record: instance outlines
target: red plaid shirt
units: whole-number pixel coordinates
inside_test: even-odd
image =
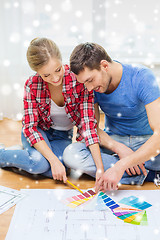
[[[65,105],[65,109],[68,116],[74,125],[78,128],[76,140],[81,141],[85,139],[86,146],[93,144],[98,142],[98,137],[96,129],[96,124],[94,108],[94,100],[93,91],[89,92],[84,86],[84,85],[77,82],[74,74],[72,73],[67,65],[65,65],[65,72],[63,80],[63,93]],[[22,127],[24,135],[27,139],[31,146],[40,141],[40,140],[44,140],[42,134],[37,130],[37,126],[44,130],[48,130],[51,126],[53,122],[50,115],[51,103],[51,97],[48,85],[37,73],[36,75],[32,76],[26,81],[24,89],[24,115],[22,121]]]

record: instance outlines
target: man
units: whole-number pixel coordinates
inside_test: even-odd
[[[98,105],[100,106],[105,115],[105,128],[103,132],[99,127],[97,129],[100,140],[101,150],[101,154],[105,172],[96,186],[96,191],[101,190],[115,190],[119,181],[124,184],[143,184],[144,180],[152,181],[156,177],[157,171],[160,171],[160,120],[159,116],[160,108],[160,91],[154,75],[151,70],[143,66],[123,64],[117,61],[113,61],[106,52],[104,48],[95,43],[85,43],[77,46],[73,51],[70,58],[70,65],[71,69],[76,75],[78,82],[83,83],[89,91],[94,90],[95,94],[95,108],[97,121],[99,121],[99,110]],[[95,172],[95,165],[90,152],[83,143],[76,143],[71,146],[68,146],[64,153],[64,160],[67,165],[73,167],[74,169],[78,168],[89,175],[94,176]],[[74,167],[70,162],[70,158],[77,153],[77,158]]]

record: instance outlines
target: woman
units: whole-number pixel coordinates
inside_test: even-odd
[[[73,74],[70,74],[68,66],[63,66],[60,52],[56,44],[51,40],[43,38],[32,39],[27,51],[27,59],[31,69],[37,72],[34,76],[32,76],[26,81],[24,89],[24,114],[22,122],[22,142],[24,150],[5,150],[3,147],[0,151],[0,167],[16,167],[34,174],[42,174],[49,177],[53,177],[53,179],[61,180],[65,183],[67,179],[65,167],[62,158],[64,149],[72,142],[72,130],[73,126],[65,111],[64,100],[62,93],[62,87],[64,78],[68,77],[75,78]]]
[[[67,65],[63,66],[62,63],[60,51],[54,42],[45,38],[38,38],[32,40],[27,52],[27,59],[30,66],[37,73],[26,81],[24,91],[24,114],[22,122],[22,143],[25,150],[7,150],[2,146],[0,146],[0,167],[16,167],[35,174],[42,174],[49,177],[66,182],[67,178],[65,169],[62,158],[64,149],[71,143],[72,133],[72,123],[77,126],[77,141],[83,141],[84,139],[86,145],[94,154],[93,158],[95,162],[97,170],[96,173],[96,181],[99,180],[104,171],[99,148],[99,142],[96,128],[97,124],[95,117],[93,91],[88,92],[87,88],[85,88],[84,84],[78,83],[74,74],[72,73]],[[74,155],[73,162],[76,162],[77,154]],[[97,150],[95,155],[95,148],[92,147],[95,146]]]

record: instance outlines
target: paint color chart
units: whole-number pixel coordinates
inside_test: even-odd
[[[138,225],[148,225],[147,218],[147,214],[145,210],[146,209],[152,206],[152,205],[147,202],[141,200],[141,199],[134,196],[129,196],[131,197],[124,198],[118,203],[117,203],[111,198],[102,192],[101,191],[98,195],[97,200],[97,205],[99,210],[105,210],[105,207],[109,208],[116,217],[122,220],[127,223]]]
[[[117,203],[116,201],[115,201],[110,197],[101,191],[97,196],[96,203],[96,209],[101,211],[106,210],[108,207],[112,212],[118,219],[122,220],[126,223],[128,223],[136,225],[148,225],[146,209],[152,206],[152,205],[145,201],[143,201],[139,198],[132,196],[124,198]],[[70,197],[63,201],[68,207],[75,208],[91,199],[96,196],[96,193],[92,190],[88,190],[82,194],[77,195],[72,197]]]
[[[71,197],[68,198],[63,201],[62,202],[66,204],[68,206],[72,208],[74,208],[80,205],[93,198],[96,194],[93,190],[89,189],[91,190],[88,190],[82,194],[79,194],[75,196]]]
[[[6,238],[6,240],[27,240],[32,239],[45,240],[43,239],[52,240],[121,240],[160,240],[159,220],[160,206],[160,190],[120,190],[113,192],[108,192],[105,194],[95,194],[90,199],[79,206],[72,208],[61,202],[65,199],[72,198],[70,202],[74,199],[75,201],[81,197],[75,198],[71,196],[77,197],[80,193],[72,189],[23,189],[20,193],[25,194],[25,198],[17,204],[12,219]],[[114,214],[124,216],[117,213],[134,213],[135,209],[137,213],[136,218],[129,223],[133,224],[126,223]],[[105,204],[110,202],[113,201],[111,205],[108,206]],[[149,224],[147,225],[142,225],[142,222]],[[107,197],[110,197],[109,201],[107,202]],[[88,193],[89,190],[83,190]],[[93,194],[91,191],[89,196]],[[90,198],[86,194],[86,198]],[[136,208],[134,204],[138,204]],[[149,207],[151,203],[153,207]],[[140,217],[142,221],[138,221]],[[115,204],[119,205],[117,208]]]

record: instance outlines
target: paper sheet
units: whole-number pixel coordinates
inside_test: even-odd
[[[15,205],[18,201],[22,199],[25,195],[23,194],[19,191],[9,188],[2,186],[0,186],[0,214],[2,214],[2,213],[10,208]]]
[[[75,195],[75,190],[66,190],[56,189],[52,190],[26,189],[21,192],[27,194],[27,197],[17,204],[6,239],[7,240],[33,240],[37,239],[42,240],[111,240],[150,240],[148,239],[156,240],[160,240],[160,224],[159,220],[160,206],[160,192],[157,190],[143,190],[145,191],[137,190],[138,191],[129,190],[131,191],[119,190],[113,193],[107,192],[107,195],[111,197],[118,202],[124,197],[133,196],[139,197],[144,201],[150,202],[153,206],[147,209],[148,226],[133,225],[123,222],[114,216],[109,209],[104,211],[95,210],[96,208],[96,197],[91,201],[87,202],[73,210],[62,203],[62,200]]]

